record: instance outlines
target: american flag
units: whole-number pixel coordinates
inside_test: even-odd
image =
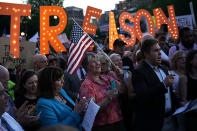
[[[74,22],[72,28],[71,37],[71,41],[72,43],[69,50],[69,56],[68,60],[67,71],[71,74],[75,74],[78,69],[79,68],[84,57],[87,52],[89,47],[94,44],[94,41],[80,28],[78,24]]]

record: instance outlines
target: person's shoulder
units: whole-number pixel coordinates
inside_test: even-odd
[[[41,97],[42,98],[39,98],[37,103],[38,107],[40,105],[48,105],[48,106],[52,104],[52,102],[53,104],[52,99],[49,99]]]
[[[136,67],[133,72],[134,75],[141,75],[146,76],[150,74],[147,74],[147,71],[152,69],[151,68],[146,62],[143,62],[143,63],[137,66]]]
[[[93,82],[89,77],[85,77],[87,78],[82,82],[81,87],[82,88],[83,87],[87,87],[93,84]]]
[[[137,66],[136,67],[134,70],[135,71],[141,71],[145,70],[145,63],[143,61],[143,63]]]
[[[64,96],[65,97],[69,97],[67,93],[64,89],[61,89],[60,92],[60,94]]]
[[[178,45],[172,45],[174,46],[170,47],[169,51],[170,49],[171,51],[174,50],[172,51],[177,50],[177,47]]]

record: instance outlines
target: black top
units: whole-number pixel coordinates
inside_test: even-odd
[[[27,105],[33,105],[33,110],[30,111],[32,112],[28,112],[29,114],[30,115],[35,116],[37,115],[36,111],[36,107],[37,101],[39,99],[29,99],[24,96],[18,96],[15,100],[14,102],[16,107],[17,107],[17,109],[21,107],[25,102],[26,101],[28,101]],[[39,129],[40,127],[39,122],[34,122],[34,123],[26,125],[27,126],[23,126],[24,130],[27,131],[35,131]]]
[[[20,96],[16,98],[14,102],[17,109],[21,107],[24,103],[26,101],[28,101],[28,103],[26,104],[31,105],[36,105],[37,104],[37,100],[39,99],[29,99],[24,96]]]
[[[126,57],[124,57],[122,58],[123,64],[123,68],[127,67],[126,68],[126,70],[128,70],[132,72],[133,72],[134,69],[133,62],[130,58]]]
[[[197,98],[197,79],[195,79],[191,78],[188,74],[187,76],[188,81],[187,86],[188,86],[187,89],[187,100],[193,100]]]

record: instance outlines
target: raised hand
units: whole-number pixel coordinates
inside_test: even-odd
[[[168,87],[172,85],[174,81],[175,74],[170,74],[167,76],[166,77],[164,80],[165,85]]]
[[[114,70],[115,72],[119,78],[119,79],[123,79],[124,78],[124,74],[122,69],[121,69],[117,66],[113,64],[112,65],[113,72]]]
[[[85,113],[83,112],[85,111],[87,107],[87,102],[88,104],[89,100],[85,98],[81,98],[83,99],[80,99],[79,103],[76,99],[76,103],[74,104],[76,104],[74,110],[76,112],[79,114]]]
[[[15,118],[21,125],[26,126],[33,124],[38,122],[39,118],[39,116],[34,116],[30,115],[29,111],[32,111],[33,110],[32,105],[27,105],[28,102],[26,100],[24,103],[20,108],[15,110]]]

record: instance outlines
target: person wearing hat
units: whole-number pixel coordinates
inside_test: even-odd
[[[123,69],[128,70],[132,72],[134,69],[133,63],[132,59],[129,58],[125,56],[126,57],[123,56],[124,52],[124,48],[126,44],[126,43],[119,39],[116,39],[114,42],[113,46],[114,48],[113,52],[111,52],[111,54],[115,53],[120,55],[122,59],[123,63]]]
[[[127,73],[130,72],[129,74],[134,70],[133,63],[132,59],[131,59],[127,56],[123,56],[124,52],[124,48],[126,44],[126,43],[119,39],[116,39],[114,42],[113,46],[114,48],[113,53],[111,55],[115,53],[116,54],[120,55],[122,60],[122,69],[124,73],[125,79],[129,79],[130,77],[130,75],[126,76]],[[128,87],[127,85],[127,89],[125,93],[119,96],[119,100],[120,104],[124,119],[124,123],[127,130],[131,130],[131,128],[132,128],[130,123],[131,123],[132,114],[133,113],[129,112],[128,113],[129,107],[128,103],[130,102],[131,104],[132,102],[128,100]],[[133,105],[129,104],[132,105],[130,107]]]

